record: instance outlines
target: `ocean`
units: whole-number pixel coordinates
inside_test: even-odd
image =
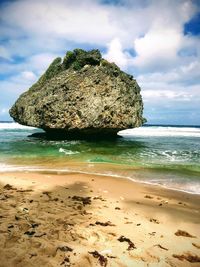
[[[121,177],[144,183],[148,183],[194,194],[200,194],[200,126],[169,126],[149,125],[133,129],[128,129],[119,133],[123,137],[112,141],[101,141],[67,140],[53,141],[29,137],[33,133],[43,131],[35,128],[23,126],[13,122],[0,122],[0,172],[17,171],[31,171],[63,173],[74,172],[99,174],[100,175],[109,175],[117,178]]]

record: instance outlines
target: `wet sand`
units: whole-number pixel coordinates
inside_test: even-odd
[[[61,175],[42,173],[17,172],[19,173],[0,173],[0,267],[22,267],[43,266],[47,267],[62,266],[131,266],[173,266],[200,266],[200,196],[169,190],[156,186],[152,186],[133,182],[124,179],[102,176],[70,173]]]

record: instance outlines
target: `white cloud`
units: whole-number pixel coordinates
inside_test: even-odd
[[[26,79],[24,80],[32,81],[36,79],[36,76],[33,72],[29,71],[26,71],[22,72],[22,78]]]
[[[26,58],[23,62],[15,63],[15,64],[11,62],[1,63],[0,66],[0,72],[3,74],[11,74],[15,76],[21,76],[23,72],[23,79],[28,79],[28,78],[33,80],[36,78],[32,76],[34,76],[38,77],[40,75],[46,70],[49,65],[59,54],[47,53],[39,53]],[[59,55],[62,56],[63,57],[64,55]]]
[[[180,33],[171,28],[165,29],[167,28],[160,27],[156,28],[152,28],[145,36],[141,38],[137,38],[135,41],[135,50],[138,56],[134,60],[134,65],[147,68],[152,66],[155,67],[173,63],[176,59],[179,48],[182,41],[182,37]]]
[[[11,77],[10,80],[12,82],[20,84],[27,84],[32,83],[36,81],[37,77],[32,71],[23,71],[17,75]]]
[[[144,101],[157,101],[164,100],[166,101],[171,100],[185,102],[185,101],[189,101],[192,99],[193,95],[187,92],[178,92],[171,90],[144,90],[142,93],[142,94]]]
[[[19,28],[24,32],[37,36],[49,36],[59,38],[66,38],[78,42],[104,43],[111,37],[114,37],[117,29],[114,24],[111,23],[109,17],[109,10],[95,1],[72,1],[56,0],[58,1],[49,0],[48,2],[36,0],[35,1],[19,0],[8,6],[2,12],[1,16],[3,21],[9,22],[9,24]]]
[[[18,76],[14,76],[16,77],[13,77],[9,80],[5,81],[1,81],[0,86],[0,92],[4,92],[2,93],[1,94],[1,104],[3,103],[8,104],[9,107],[14,101],[15,101],[18,96],[30,87],[32,83],[27,81],[26,82],[21,79],[18,79]]]
[[[175,84],[179,83],[185,86],[190,83],[195,84],[199,84],[200,82],[200,62],[196,60],[188,64],[183,64],[179,66],[176,66],[166,71],[161,71],[149,73],[146,73],[138,75],[137,78],[138,82],[143,85],[150,84],[157,84],[159,87],[161,82],[161,84],[166,84],[166,86],[170,86],[172,82],[173,83]]]
[[[12,2],[4,7],[0,12],[1,20],[6,26],[0,29],[1,36],[7,36],[11,37],[11,47],[21,40],[17,40],[23,37],[23,41],[28,42],[30,36],[33,43],[37,40],[37,46],[40,46],[40,49],[52,47],[55,49],[55,43],[51,40],[57,39],[57,45],[64,40],[80,43],[88,43],[92,45],[99,45],[103,46],[118,37],[124,49],[125,48],[133,48],[135,39],[145,35],[158,25],[166,27],[174,26],[178,28],[193,14],[193,4],[189,1],[176,1],[169,3],[169,1],[151,1],[144,3],[140,1],[130,1],[128,5],[103,5],[100,1],[90,0],[77,1],[67,0],[36,0],[32,1],[22,0]],[[29,42],[29,45],[33,46],[36,45]],[[44,42],[46,38],[47,42]]]
[[[130,56],[125,52],[123,50],[122,45],[119,39],[118,38],[114,38],[108,45],[108,49],[107,53],[103,55],[104,58],[111,62],[113,62],[119,66],[120,67],[124,69],[129,65]]]
[[[166,0],[164,1],[123,1],[124,5],[103,5],[100,1],[90,0],[79,1],[65,0],[50,0],[46,1],[42,0],[29,1],[25,0],[19,0],[7,5],[0,12],[1,20],[7,27],[0,27],[0,32],[2,36],[11,37],[7,45],[10,55],[31,56],[35,49],[35,53],[51,53],[56,54],[65,51],[70,48],[69,42],[81,43],[85,43],[95,46],[102,46],[108,45],[107,57],[112,59],[125,69],[132,65],[141,69],[157,69],[169,67],[173,64],[179,64],[178,52],[185,44],[189,45],[189,39],[183,37],[183,24],[195,13],[195,8],[191,1],[187,0],[170,2]],[[135,48],[138,57],[131,59],[125,50]]]
[[[187,65],[184,65],[180,67],[180,79],[184,80],[186,79],[190,79],[188,78],[199,81],[200,79],[200,63],[199,59],[197,59],[191,62]]]
[[[180,59],[178,53],[181,49],[185,47],[188,41],[187,37],[183,36],[183,26],[186,21],[193,15],[195,11],[194,7],[190,1],[178,1],[173,3],[169,9],[169,1],[160,1],[158,3],[156,16],[148,32],[141,37],[135,39],[134,44],[135,50],[137,54],[136,58],[134,60],[134,65],[140,68],[144,68],[152,71],[161,69],[170,68],[175,65],[180,63]]]
[[[39,75],[41,75],[47,68],[54,59],[60,55],[47,53],[43,53],[41,54],[37,54],[30,57],[27,61],[25,65],[26,66],[27,66],[34,71]]]

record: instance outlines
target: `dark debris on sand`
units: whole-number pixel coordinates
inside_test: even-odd
[[[58,246],[56,250],[56,251],[59,250],[63,252],[72,252],[73,250],[73,249],[67,246]]]
[[[196,255],[193,255],[189,253],[184,253],[186,254],[179,255],[173,254],[172,256],[175,258],[179,259],[181,261],[185,260],[191,262],[191,263],[195,263],[200,262],[200,257]]]
[[[157,219],[151,218],[150,217],[150,222],[152,222],[158,224],[160,223]]]
[[[177,236],[181,236],[185,237],[196,238],[196,236],[194,236],[185,231],[181,230],[179,230],[174,234]]]
[[[67,257],[65,257],[60,265],[62,266],[63,265],[67,267],[71,266],[70,261],[71,260]]]
[[[107,258],[102,255],[97,251],[96,250],[92,252],[87,252],[92,255],[93,255],[94,258],[97,258],[101,266],[106,267],[108,262]]]
[[[144,198],[153,199],[153,197],[149,195],[145,195]]]
[[[159,244],[157,244],[153,246],[156,246],[164,250],[168,251],[168,249]]]
[[[95,223],[96,225],[105,226],[105,227],[108,226],[117,226],[109,221],[105,222],[96,221]]]
[[[8,190],[16,190],[16,188],[15,188],[9,184],[6,184],[3,188],[3,189]]]
[[[74,201],[80,202],[84,205],[90,205],[91,203],[91,197],[85,197],[77,196],[73,196],[72,199]]]
[[[200,245],[196,244],[197,243],[192,243],[192,245],[198,249],[200,249]]]
[[[28,231],[24,232],[24,234],[30,236],[30,237],[34,235],[35,233],[35,231]]]
[[[131,250],[136,249],[136,247],[134,243],[128,238],[127,238],[124,236],[120,236],[118,239],[118,241],[123,242],[127,242],[129,246],[127,249],[127,250]]]

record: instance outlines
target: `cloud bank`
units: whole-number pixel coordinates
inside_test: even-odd
[[[145,113],[149,123],[188,124],[200,124],[200,113],[199,109],[200,93],[200,36],[192,31],[186,33],[185,27],[200,11],[198,1],[180,0],[165,0],[161,1],[149,0],[136,1],[122,0],[115,1],[85,0],[81,1],[75,0],[29,0],[7,1],[3,0],[0,5],[0,90],[1,94],[0,101],[0,120],[8,119],[8,109],[20,94],[35,82],[55,57],[64,55],[66,51],[79,47],[85,49],[99,48],[105,58],[116,63],[124,70],[134,75],[141,87],[144,101]]]

